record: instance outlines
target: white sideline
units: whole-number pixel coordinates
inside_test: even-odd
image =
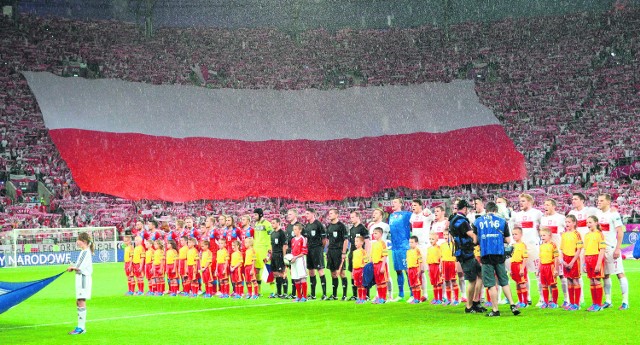
[[[287,304],[291,304],[293,303],[282,302],[276,303],[250,305],[234,306],[211,308],[206,309],[190,310],[178,311],[170,312],[152,313],[137,315],[123,316],[95,319],[88,319],[87,323],[130,319],[154,316],[175,315],[206,312],[224,310],[247,308],[251,308],[271,306]],[[5,331],[28,328],[47,327],[77,323],[74,321],[70,321],[68,322],[41,324],[29,325],[5,328],[0,328],[0,333]]]

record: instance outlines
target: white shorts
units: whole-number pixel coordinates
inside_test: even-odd
[[[624,272],[622,257],[621,256],[616,259],[613,258],[614,248],[610,247],[605,248],[604,267],[604,274],[606,275],[619,274],[623,274]]]
[[[539,257],[540,250],[539,249],[540,246],[538,242],[525,242],[527,249],[528,257],[526,263],[526,267],[528,271],[533,273],[538,274],[540,262]]]
[[[297,258],[294,263],[293,261],[291,264],[291,279],[295,280],[307,278],[306,262],[306,258],[304,257],[305,256]]]
[[[427,269],[425,269],[429,266],[426,264],[427,260],[427,251],[431,244],[425,245],[418,244],[418,249],[420,250],[422,257],[422,264],[424,272],[427,272]]]
[[[76,283],[75,281],[76,289],[76,299],[83,299],[87,300],[91,299],[92,277],[80,274],[76,274]]]

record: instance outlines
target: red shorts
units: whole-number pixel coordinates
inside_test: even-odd
[[[147,263],[146,265],[145,263],[145,275],[147,279],[149,279],[153,278],[153,266],[151,263]]]
[[[579,257],[574,264],[570,270],[567,268],[569,263],[573,260],[574,256],[569,256],[563,255],[563,259],[564,265],[563,269],[564,271],[564,276],[569,279],[579,279],[581,276],[580,270],[581,266]]]
[[[376,285],[378,285],[383,284],[388,282],[388,269],[386,263],[383,261],[379,262],[374,264],[374,278]],[[382,272],[380,272],[381,270],[382,268]]]
[[[442,264],[442,271],[443,279],[446,281],[453,281],[457,279],[457,275],[456,262],[454,261],[443,261]]]
[[[352,277],[354,281],[355,286],[360,287],[364,286],[363,285],[363,268],[354,268],[352,272]]]
[[[202,271],[201,275],[202,279],[202,283],[206,285],[212,281],[213,281],[213,276],[211,268],[210,267]]]
[[[522,262],[511,262],[511,277],[517,285],[518,284],[524,284],[528,281],[527,270],[525,266],[524,268],[524,276],[520,276],[520,271],[522,267]]]
[[[601,261],[600,266],[600,271],[596,273],[595,269],[598,263],[598,259],[599,255],[586,255],[585,258],[585,264],[588,278],[597,279],[603,278],[604,274],[604,265]]]
[[[430,264],[428,265],[429,269],[429,275],[430,283],[433,287],[434,286],[441,284],[442,282],[440,270],[440,265],[438,264]]]
[[[139,262],[138,264],[132,263],[132,273],[134,277],[138,278],[142,278],[143,276],[143,272],[141,266],[141,265]]]
[[[408,268],[408,276],[409,286],[412,287],[417,287],[421,286],[420,268],[418,267],[410,267],[412,268]]]
[[[178,259],[177,264],[178,271],[178,275],[181,277],[183,277],[187,275],[186,268],[186,260]]]
[[[124,270],[127,277],[129,277],[133,276],[133,272],[132,269],[133,263],[131,262],[125,262],[124,266]]]
[[[231,279],[232,283],[241,283],[243,280],[242,274],[243,268],[244,267],[240,266],[237,268],[232,272],[231,273]]]
[[[159,278],[164,277],[164,273],[163,266],[161,265],[154,265],[153,268],[153,275],[154,277]]]
[[[168,264],[166,267],[166,270],[167,278],[171,280],[173,279],[177,279],[178,277],[176,270],[176,265],[172,264]]]
[[[195,265],[188,265],[186,271],[186,273],[185,277],[190,280],[195,280],[198,274],[198,271]]]
[[[556,280],[554,276],[555,270],[555,268],[553,264],[540,264],[539,271],[539,275],[540,283],[544,286],[548,286],[552,285],[557,284]]]
[[[254,265],[244,266],[244,274],[245,282],[255,281],[256,279],[255,271],[255,267]]]
[[[224,280],[228,279],[229,275],[227,267],[226,268],[227,265],[223,263],[224,264],[217,264],[216,267],[216,275],[219,280]]]

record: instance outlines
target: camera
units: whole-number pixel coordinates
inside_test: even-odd
[[[504,255],[506,259],[510,258],[513,254],[514,248],[512,245],[505,244],[504,249]]]

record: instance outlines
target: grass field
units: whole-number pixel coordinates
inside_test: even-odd
[[[167,297],[125,296],[126,284],[121,264],[102,264],[94,266],[93,297],[88,303],[87,334],[72,337],[66,334],[76,326],[76,312],[73,274],[65,274],[36,295],[0,316],[0,344],[198,344],[223,342],[237,344],[390,344],[459,343],[467,339],[470,343],[487,344],[554,343],[558,344],[601,343],[623,344],[639,343],[635,335],[640,314],[640,261],[625,261],[631,292],[630,298],[631,310],[617,311],[621,299],[617,279],[613,279],[613,301],[615,307],[595,314],[583,311],[545,310],[529,307],[518,317],[513,317],[506,306],[501,306],[503,317],[490,319],[480,315],[464,315],[463,307],[437,306],[426,304],[412,305],[401,302],[378,305],[356,305],[352,302],[330,301],[310,301],[303,304],[285,300],[263,298],[256,300],[191,299],[180,297]],[[63,271],[63,266],[0,269],[0,281],[30,281],[50,276]],[[270,292],[269,286],[264,284],[263,294]]]

